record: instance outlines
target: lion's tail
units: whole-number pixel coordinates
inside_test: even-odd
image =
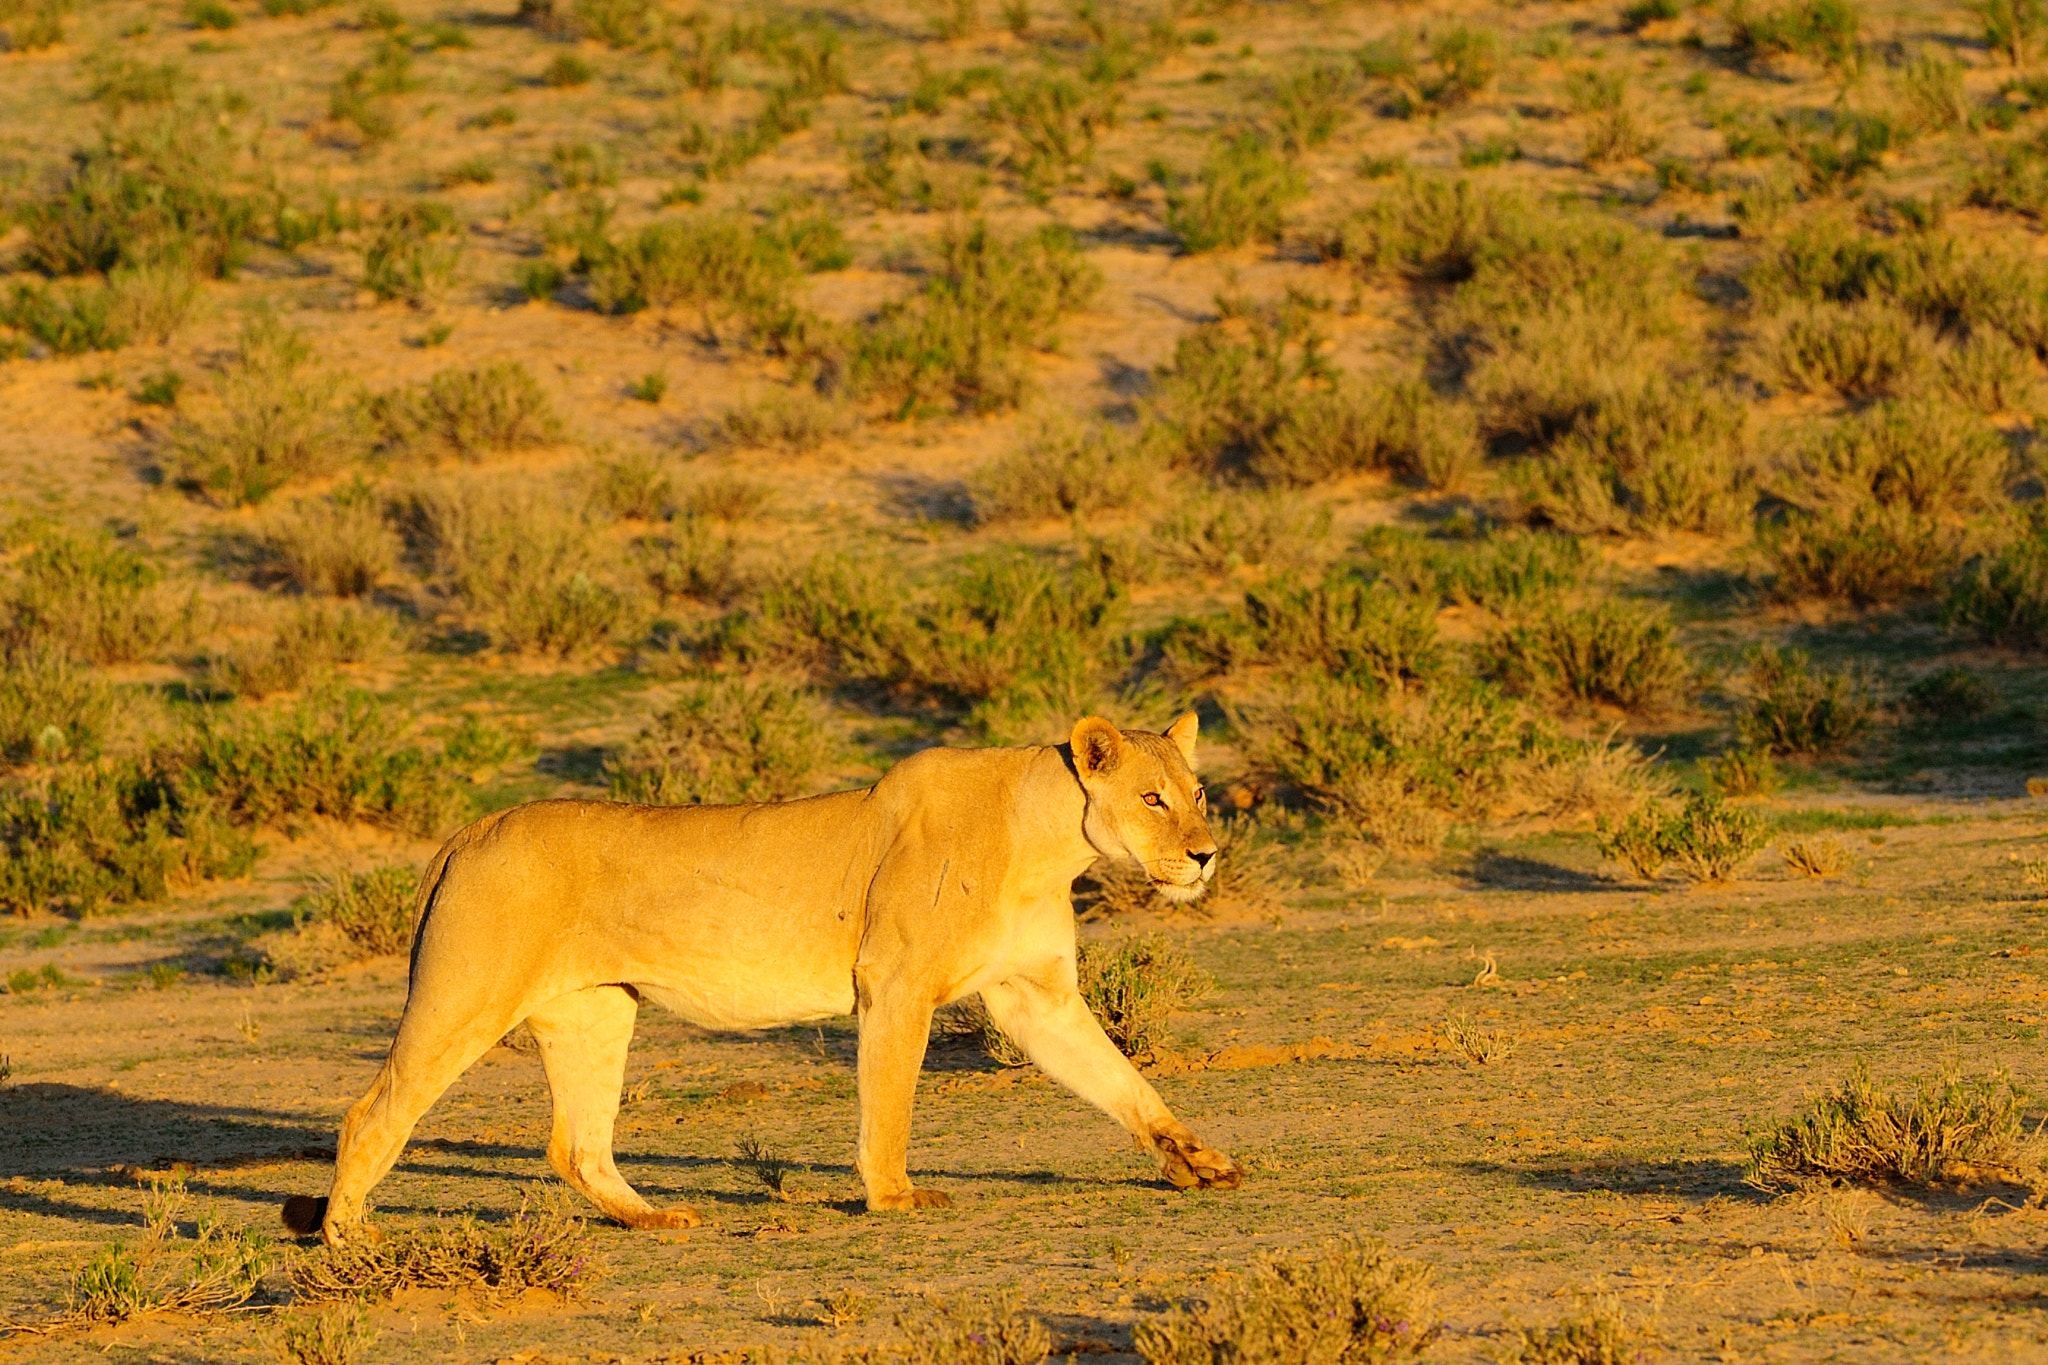
[[[282,1222],[289,1233],[301,1236],[311,1235],[319,1231],[324,1222],[329,1203],[328,1198],[296,1195],[286,1198],[282,1208]]]

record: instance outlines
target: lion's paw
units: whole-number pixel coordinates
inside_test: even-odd
[[[635,1217],[628,1225],[638,1230],[661,1230],[688,1229],[701,1226],[703,1219],[694,1209],[687,1207],[679,1207],[671,1209],[649,1210],[644,1214]]]
[[[949,1195],[937,1190],[926,1188],[914,1188],[901,1194],[873,1197],[867,1201],[870,1212],[952,1207],[952,1201]]]
[[[1201,1146],[1198,1141],[1162,1137],[1158,1144],[1162,1175],[1178,1189],[1236,1189],[1243,1183],[1243,1172],[1225,1153]]]

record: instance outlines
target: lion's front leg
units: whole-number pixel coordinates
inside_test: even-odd
[[[907,1153],[915,1090],[929,1036],[932,1012],[928,995],[899,982],[877,984],[862,980],[859,989],[858,1091],[860,1112],[857,1166],[866,1188],[868,1210],[875,1211],[949,1206],[950,1198],[937,1190],[913,1188],[907,1173]]]
[[[1243,1181],[1242,1171],[1227,1155],[1203,1145],[1194,1133],[1172,1115],[1157,1092],[1110,1040],[1074,988],[1070,961],[1043,978],[1019,976],[981,992],[991,1017],[1049,1077],[1114,1118],[1157,1158],[1162,1176],[1179,1189],[1213,1188],[1236,1189]]]

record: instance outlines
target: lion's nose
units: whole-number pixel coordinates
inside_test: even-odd
[[[1197,866],[1205,869],[1216,853],[1215,849],[1203,851],[1189,850],[1189,856],[1196,862]]]

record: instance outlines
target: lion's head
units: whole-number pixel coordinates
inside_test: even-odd
[[[1215,873],[1218,847],[1206,824],[1206,797],[1193,769],[1199,719],[1191,712],[1178,718],[1163,735],[1142,731],[1124,731],[1100,717],[1084,717],[1071,735],[1072,762],[1087,797],[1084,832],[1091,845],[1105,857],[1134,859],[1144,868],[1157,892],[1170,901],[1190,901],[1200,896]]]

